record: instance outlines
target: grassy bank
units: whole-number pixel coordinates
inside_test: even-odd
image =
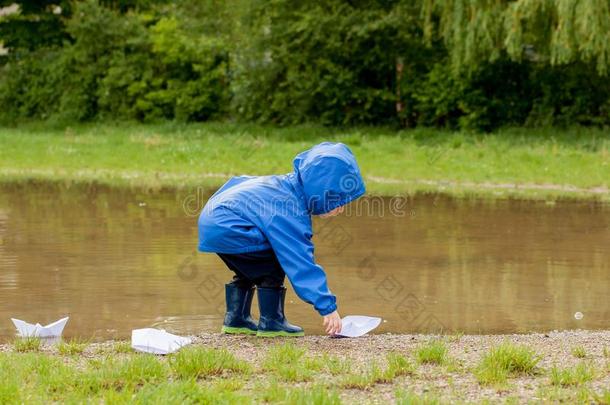
[[[376,194],[407,194],[419,192],[441,192],[453,195],[471,195],[493,197],[518,196],[532,198],[574,197],[610,200],[610,131],[578,128],[566,130],[511,129],[492,134],[455,133],[433,130],[394,131],[380,128],[336,129],[308,126],[273,128],[254,125],[221,123],[144,125],[143,124],[95,124],[53,128],[40,124],[32,124],[14,128],[0,128],[0,182],[39,180],[97,183],[119,186],[138,186],[147,188],[217,186],[234,174],[260,174],[284,173],[291,170],[291,160],[295,154],[322,140],[342,141],[351,146],[359,161],[370,192]]]
[[[46,347],[38,341],[20,340],[0,347],[0,403],[98,402],[109,403],[278,403],[301,404],[380,403],[415,404],[471,403],[610,403],[610,332],[575,331],[524,335],[476,336],[375,335],[357,339],[332,339],[320,336],[310,336],[300,339],[263,339],[252,337],[231,337],[213,334],[196,337],[193,345],[173,355],[158,357],[132,352],[128,342],[89,343],[74,341]]]

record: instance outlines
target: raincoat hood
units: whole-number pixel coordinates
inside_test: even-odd
[[[339,143],[323,142],[297,155],[293,161],[294,173],[303,192],[309,212],[314,215],[324,214],[357,199],[365,193],[365,185],[355,158],[351,151],[346,145]]]

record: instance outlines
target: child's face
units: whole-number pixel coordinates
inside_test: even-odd
[[[321,214],[320,217],[325,218],[329,217],[333,217],[340,214],[344,211],[344,206],[340,206],[324,214]]]

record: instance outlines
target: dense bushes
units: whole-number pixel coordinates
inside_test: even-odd
[[[277,1],[266,4],[255,12],[254,40],[250,42],[244,58],[247,63],[241,66],[237,73],[238,89],[236,103],[238,110],[245,118],[287,123],[315,120],[327,124],[381,123],[396,120],[395,69],[396,59],[412,40],[412,29],[403,28],[402,24],[410,20],[409,15],[396,9],[387,10],[379,6],[375,7],[370,2],[362,9],[338,1],[322,2]]]
[[[61,18],[65,31],[46,42],[37,37],[29,43],[23,38],[4,43],[11,48],[0,68],[0,120],[4,122],[32,119],[88,120],[109,118],[145,120],[169,119],[199,121],[222,117],[286,124],[315,121],[330,125],[389,124],[459,127],[489,130],[502,125],[610,125],[610,81],[600,76],[594,66],[583,63],[554,67],[532,60],[513,62],[501,53],[495,60],[481,63],[466,72],[455,72],[444,44],[424,41],[418,2],[385,0],[361,1],[232,0],[228,2],[184,0],[170,3],[151,1],[120,3],[88,1],[69,3],[70,14]]]
[[[67,120],[85,120],[100,117],[146,120],[155,119],[206,120],[226,110],[229,102],[228,51],[222,40],[205,34],[188,32],[174,17],[156,16],[132,13],[120,14],[89,1],[76,4],[71,18],[67,20],[66,30],[72,40],[61,47],[48,47],[10,58],[3,68],[0,80],[0,102],[2,119],[36,118],[41,119],[52,117]]]

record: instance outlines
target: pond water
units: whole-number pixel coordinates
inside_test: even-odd
[[[314,220],[316,257],[327,273],[330,287],[337,296],[340,313],[380,316],[385,320],[376,332],[431,332],[498,333],[558,330],[610,328],[610,206],[592,202],[537,202],[513,200],[457,200],[439,196],[422,196],[413,198],[366,198],[352,205],[342,217]],[[232,275],[215,255],[197,253],[197,213],[210,193],[182,191],[150,192],[89,187],[63,187],[37,184],[24,186],[0,185],[0,337],[5,340],[15,334],[10,317],[46,324],[67,315],[71,317],[64,334],[88,339],[127,338],[133,328],[153,326],[184,334],[219,331],[224,311],[224,284]],[[310,334],[322,334],[321,318],[290,291],[287,298],[288,320],[302,326]]]

